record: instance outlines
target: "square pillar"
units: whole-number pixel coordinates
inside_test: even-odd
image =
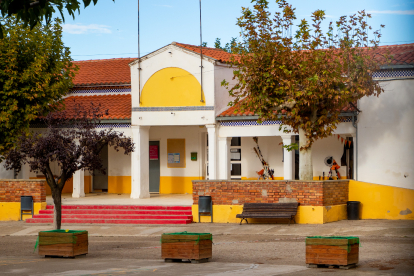
[[[284,153],[284,180],[294,180],[294,161],[295,154],[294,150],[290,151],[290,152],[285,148],[283,149]],[[283,145],[289,145],[293,143],[291,142],[294,142],[293,138],[295,138],[291,135],[281,135],[281,137],[283,141]]]
[[[213,180],[217,179],[217,156],[216,158],[217,152],[217,139],[216,134],[217,136],[216,130],[216,126],[214,125],[206,125],[206,126],[208,133],[208,152],[209,172],[209,180]]]
[[[131,156],[131,198],[135,199],[140,198],[150,198],[149,187],[149,132],[150,126],[132,126],[132,138],[135,145],[135,149]]]
[[[77,170],[73,175],[73,190],[72,197],[75,198],[85,197],[84,188],[84,170]]]
[[[230,178],[230,149],[231,137],[218,137],[218,179],[225,180],[231,179]]]

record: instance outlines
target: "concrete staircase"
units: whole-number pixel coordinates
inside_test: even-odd
[[[100,224],[187,224],[192,222],[192,212],[190,206],[147,206],[125,205],[62,205],[62,223],[81,224],[93,223]],[[34,215],[33,218],[26,219],[26,223],[53,223],[53,205],[47,205],[46,210],[40,210],[38,215]]]

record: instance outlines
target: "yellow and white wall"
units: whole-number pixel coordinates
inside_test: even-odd
[[[108,193],[113,193],[120,194],[124,193],[129,194],[131,193],[131,155],[125,155],[121,149],[117,152],[114,148],[110,147],[108,149],[108,173],[107,171],[108,179]]]
[[[203,178],[203,166],[204,162],[203,157],[203,135],[206,131],[205,127],[193,126],[177,126],[174,127],[168,126],[163,127],[150,127],[150,141],[160,141],[160,185],[159,192],[162,194],[192,194],[192,180],[199,180]],[[185,168],[169,168],[167,161],[168,156],[167,149],[167,139],[185,139]],[[191,152],[197,152],[197,161],[191,161]]]

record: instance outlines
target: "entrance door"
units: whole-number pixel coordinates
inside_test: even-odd
[[[94,171],[93,182],[93,189],[96,190],[102,190],[102,192],[107,192],[108,190],[108,145],[105,145],[101,151],[100,154],[100,158],[102,161],[103,166],[106,170],[106,174],[105,175],[100,172],[101,171],[96,170]]]
[[[152,193],[159,193],[160,179],[160,168],[159,151],[160,153],[159,146],[159,141],[150,141],[149,144],[149,192]]]

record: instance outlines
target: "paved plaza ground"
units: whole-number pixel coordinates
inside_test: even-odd
[[[22,222],[0,222],[0,275],[235,275],[239,276],[250,275],[326,275],[400,275],[414,275],[414,221],[367,220],[353,221],[346,220],[322,225],[253,224],[248,225],[196,223],[188,225],[154,225],[75,225],[63,224],[62,229],[89,230],[89,254],[72,259],[60,258],[45,258],[33,252],[38,231],[51,229],[52,225],[44,224],[33,225]],[[322,268],[307,268],[305,262],[305,237],[315,235],[358,236],[361,242],[359,266],[357,268],[346,270]],[[165,263],[160,257],[161,250],[160,237],[162,233],[183,231],[194,232],[207,232],[213,234],[213,257],[210,262],[200,264],[178,263]]]

